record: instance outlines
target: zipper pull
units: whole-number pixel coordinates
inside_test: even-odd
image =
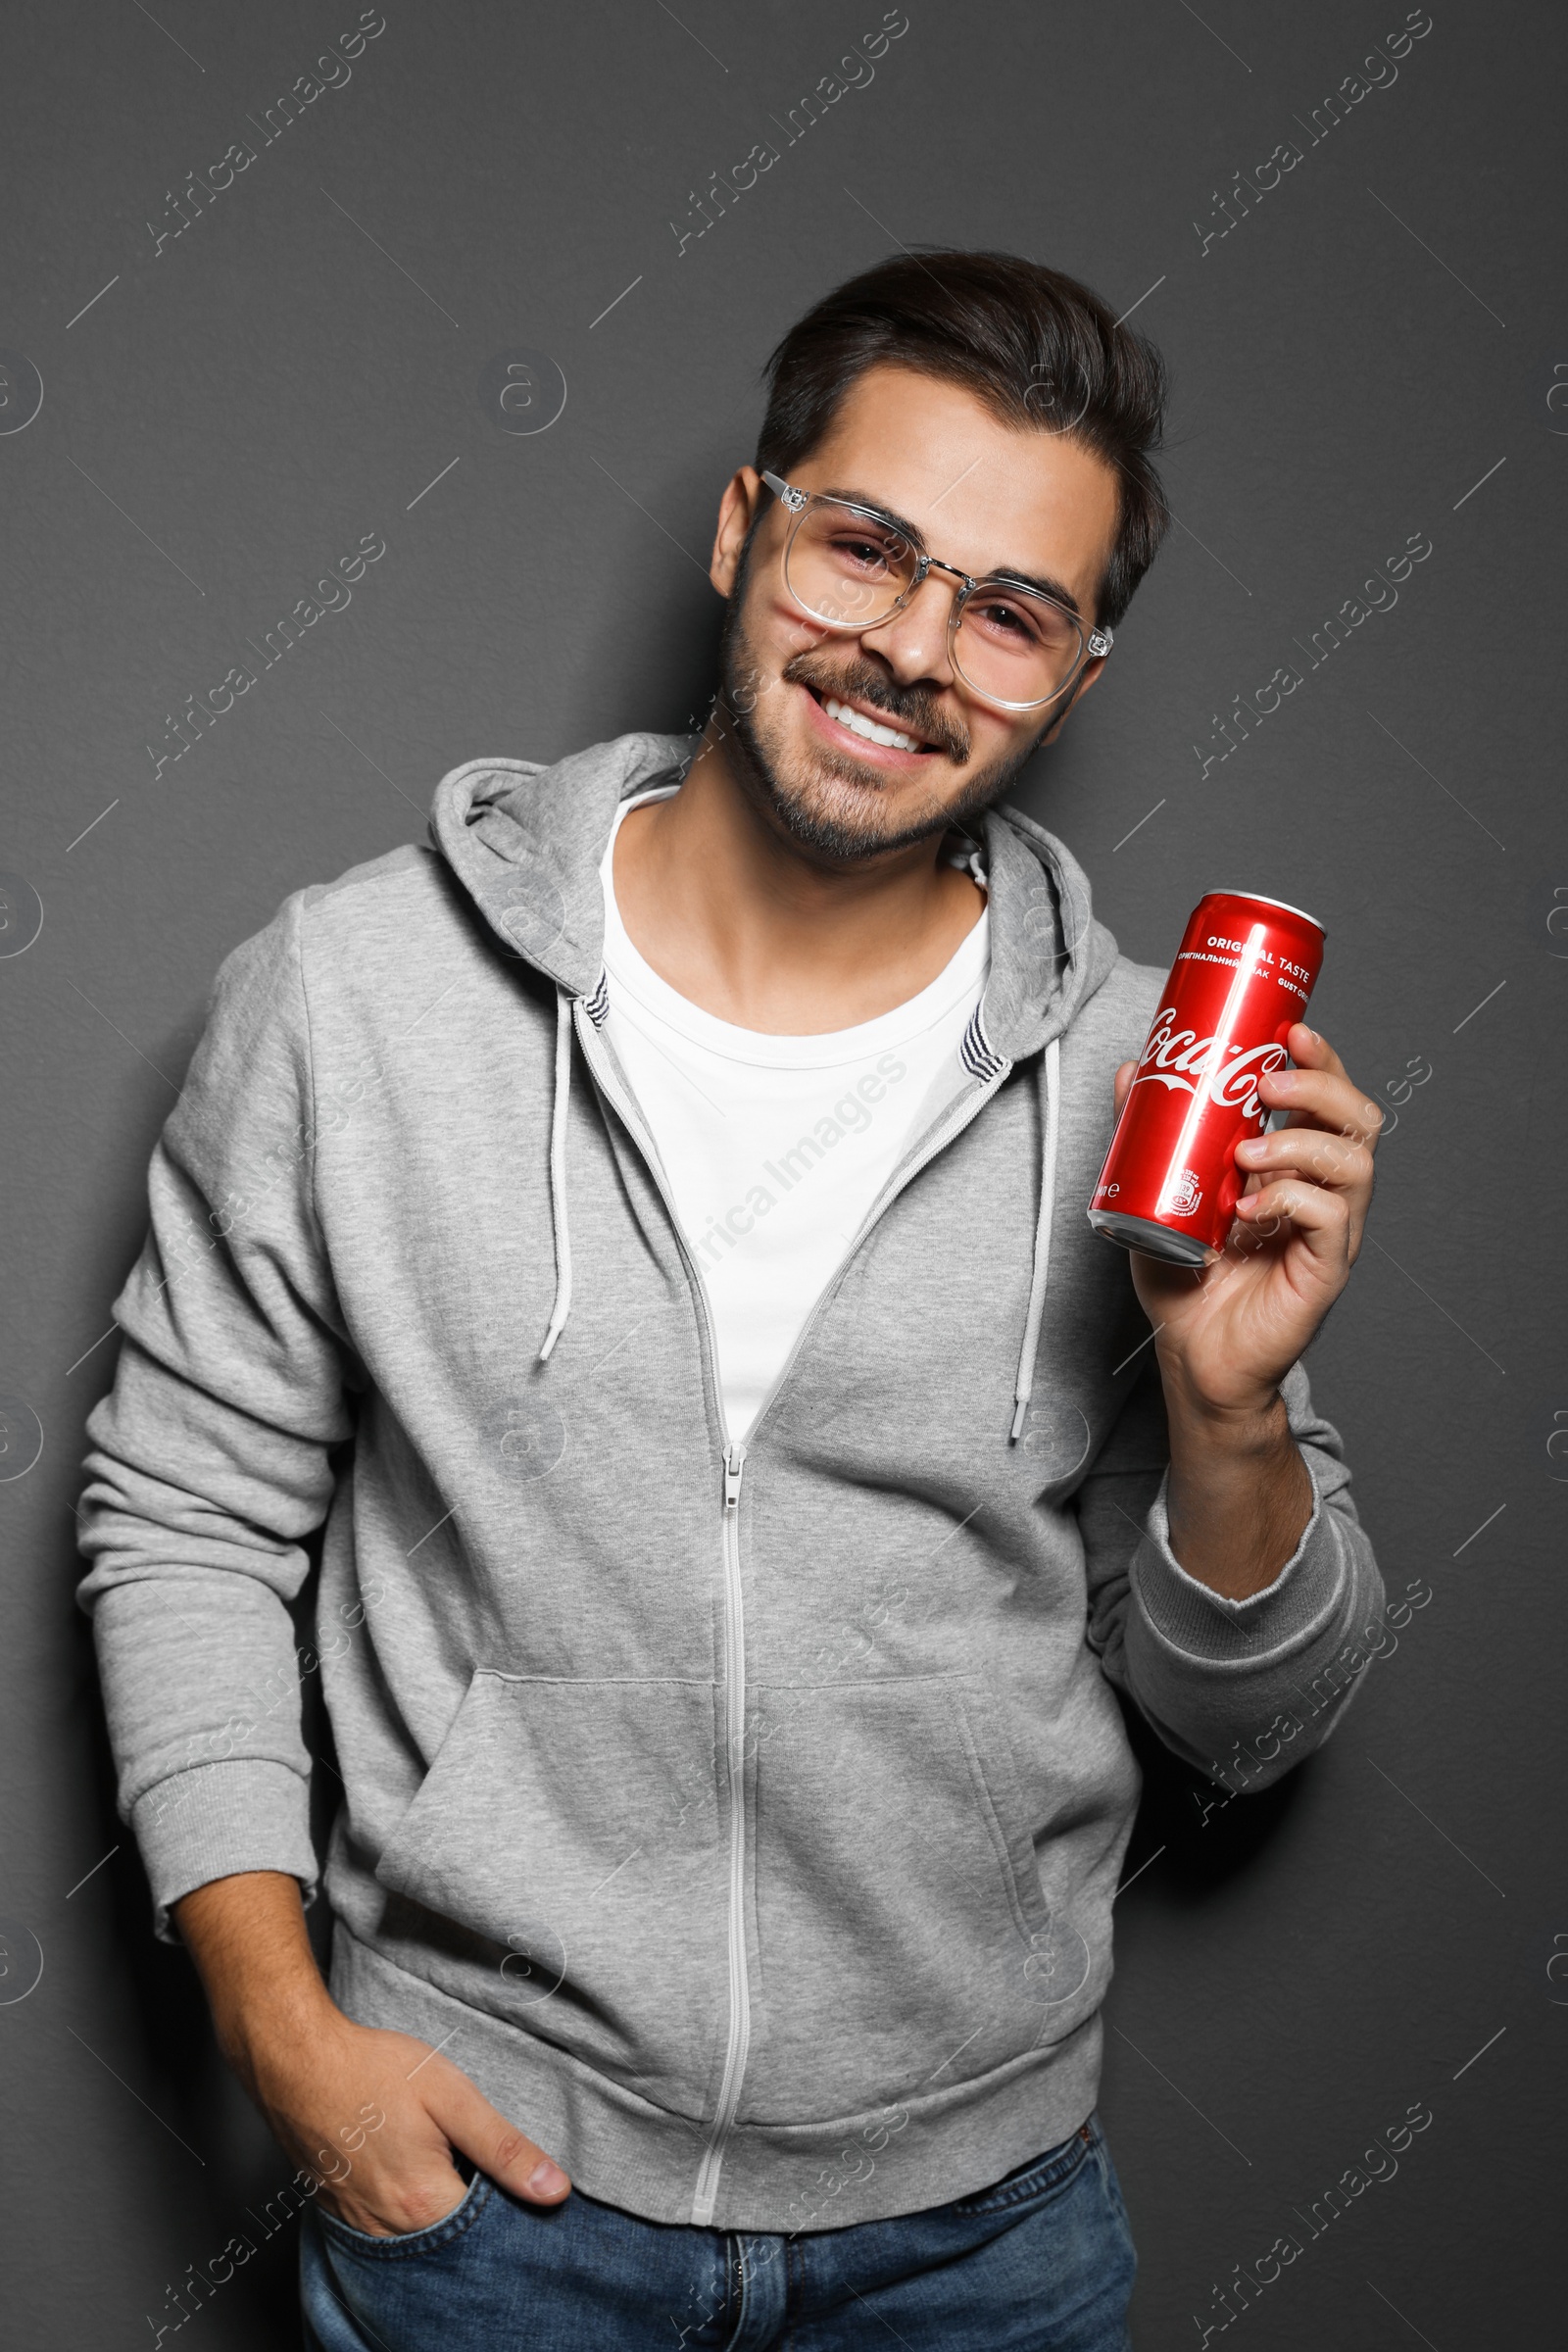
[[[732,1443],[726,1446],[724,1457],[724,1478],[723,1498],[725,1511],[737,1510],[738,1506],[745,1451],[743,1446]]]

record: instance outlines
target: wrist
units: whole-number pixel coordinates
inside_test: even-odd
[[[1180,1367],[1161,1366],[1167,1423],[1173,1449],[1184,1441],[1241,1459],[1268,1454],[1290,1441],[1289,1414],[1278,1385],[1241,1390],[1231,1396],[1215,1397],[1200,1392]]]
[[[296,2044],[340,2017],[320,1974],[307,1935],[298,1882],[285,1874],[258,1871],[207,1883],[172,1905],[173,1918],[201,1977],[220,2047],[242,2078],[254,2077],[253,2058],[278,2047]]]
[[[307,1966],[276,1975],[259,1972],[210,1994],[215,2033],[225,2058],[242,2079],[252,2083],[280,2050],[297,2050],[343,2020],[311,1957]]]
[[[1294,1552],[1310,1518],[1314,1497],[1310,1473],[1291,1432],[1285,1402],[1277,1394],[1270,1404],[1216,1404],[1210,1399],[1166,1401],[1170,1459],[1166,1496],[1168,1540],[1173,1557],[1186,1572],[1229,1599],[1242,1599],[1265,1589]]]

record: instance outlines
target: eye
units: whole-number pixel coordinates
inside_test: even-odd
[[[1032,636],[1037,634],[1030,621],[1018,608],[1005,602],[987,600],[977,600],[973,610],[983,624],[1004,635]]]
[[[836,535],[833,543],[836,555],[846,563],[867,570],[883,571],[897,559],[886,544],[861,534],[846,532]]]
[[[1047,651],[1054,657],[1071,656],[1078,643],[1077,626],[1065,610],[1042,599],[988,588],[976,594],[964,611],[964,622],[971,623],[981,636],[1002,651]]]

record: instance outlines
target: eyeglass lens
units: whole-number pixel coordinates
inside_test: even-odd
[[[826,500],[808,505],[795,526],[786,561],[786,582],[792,595],[809,613],[839,628],[868,628],[890,613],[908,591],[918,568],[918,553],[895,526]],[[987,582],[963,603],[954,650],[956,666],[976,692],[1008,704],[1027,705],[1048,700],[1064,687],[1082,658],[1085,640],[1077,623],[1065,610],[1024,590]]]

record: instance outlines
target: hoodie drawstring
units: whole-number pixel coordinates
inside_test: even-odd
[[[572,1292],[572,1268],[566,1195],[565,1150],[573,1035],[571,999],[565,990],[558,988],[555,1073],[550,1154],[550,1184],[557,1278],[554,1307],[538,1360],[547,1361],[569,1315]]]
[[[1053,1038],[1045,1050],[1046,1113],[1042,1151],[1040,1193],[1029,1300],[1015,1389],[1015,1409],[1009,1442],[1016,1443],[1024,1427],[1032,1392],[1044,1311],[1049,1269],[1059,1132],[1059,1039]]]

